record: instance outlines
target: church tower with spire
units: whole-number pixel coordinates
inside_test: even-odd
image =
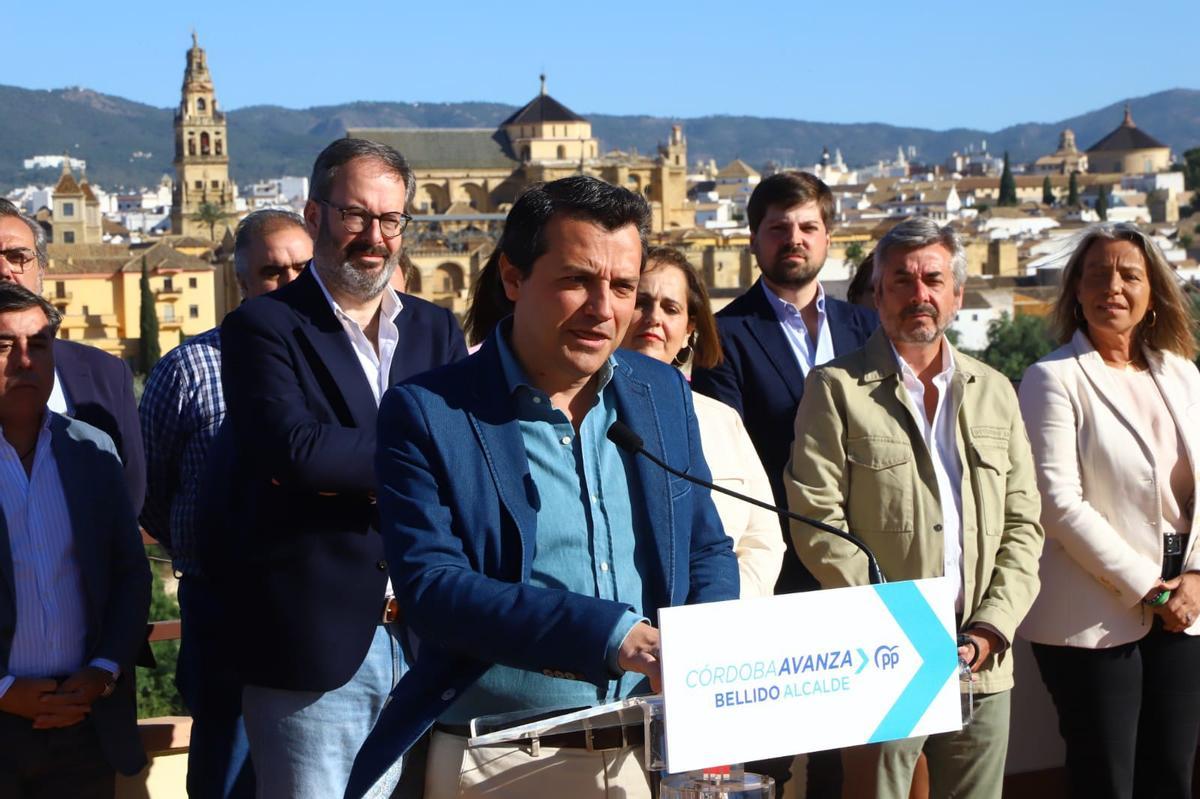
[[[204,50],[198,46],[197,34],[192,32],[192,46],[188,51],[180,104],[174,116],[175,150],[174,166],[176,174],[171,215],[172,233],[206,239],[210,237],[210,223],[197,217],[221,217],[214,226],[217,233],[236,223],[234,187],[229,178],[228,136],[225,114],[218,109],[215,93]]]

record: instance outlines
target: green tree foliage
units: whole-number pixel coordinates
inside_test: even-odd
[[[988,333],[988,347],[977,356],[983,361],[1004,374],[1012,380],[1019,380],[1030,365],[1053,349],[1054,345],[1044,319],[1036,316],[1020,315],[1014,318],[1005,313],[1001,318],[990,323]]]
[[[1051,180],[1049,175],[1044,177],[1042,189],[1042,203],[1045,205],[1050,206],[1054,205],[1055,200]]]
[[[1095,210],[1101,221],[1107,221],[1109,203],[1108,196],[1108,190],[1106,186],[1100,185],[1097,198],[1095,205]]]
[[[191,217],[193,221],[206,225],[209,229],[210,233],[210,240],[215,241],[215,227],[224,220],[226,219],[227,215],[220,206],[212,203],[202,203]]]
[[[1069,181],[1067,202],[1067,206],[1073,208],[1079,208],[1078,172],[1072,172],[1069,177]]]
[[[1015,180],[1010,167],[1008,151],[1004,152],[1004,164],[999,186],[999,194],[997,205],[1002,207],[1007,206],[1014,206],[1018,205],[1018,200]]]
[[[174,681],[179,649],[179,641],[165,641],[151,644],[157,664],[154,669],[139,668],[137,675],[137,702],[139,718],[173,715],[188,715],[187,710],[175,686]],[[149,617],[151,621],[174,620],[180,617],[178,604],[175,598],[166,593],[162,573],[166,565],[152,562],[153,582]]]
[[[861,242],[855,242],[848,244],[845,250],[845,256],[846,260],[856,265],[860,264],[866,253]]]
[[[154,295],[150,289],[147,263],[144,255],[141,264],[140,291],[140,344],[138,364],[140,373],[147,376],[161,356],[157,315]]]
[[[1183,155],[1183,170],[1185,177],[1185,186],[1189,189],[1200,191],[1200,147],[1185,151]],[[1196,209],[1197,204],[1194,197],[1193,204],[1193,208]]]
[[[1182,234],[1179,238],[1180,245],[1186,250],[1190,250],[1194,242],[1193,236],[1189,234]]]

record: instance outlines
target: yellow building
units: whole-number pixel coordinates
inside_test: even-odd
[[[52,207],[52,239],[55,243],[68,244],[98,244],[102,242],[101,216],[98,199],[87,182],[86,175],[81,172],[81,179],[77,182],[71,170],[69,156],[64,154],[60,178],[53,191]]]
[[[235,188],[229,177],[229,166],[227,124],[225,114],[219,111],[205,53],[193,32],[193,45],[188,52],[180,105],[175,114],[175,153],[174,164],[176,173],[171,214],[172,233],[218,240],[226,226],[236,226]],[[213,214],[213,222],[203,221],[199,217],[204,213]]]
[[[546,93],[544,75],[539,95],[504,120],[497,129],[361,128],[347,130],[348,136],[386,143],[405,155],[414,172],[416,191],[410,212],[416,214],[451,215],[503,213],[528,185],[583,173],[641,193],[651,204],[655,232],[694,226],[695,213],[686,196],[687,149],[681,126],[674,126],[655,156],[641,156],[618,152],[601,154],[589,122]]]
[[[1123,122],[1120,126],[1087,150],[1089,167],[1092,172],[1107,172],[1127,175],[1166,172],[1170,167],[1170,148],[1137,127],[1132,118],[1130,108],[1126,104]]]
[[[214,271],[208,262],[176,249],[169,239],[132,251],[127,246],[100,244],[78,245],[51,244],[43,288],[44,296],[64,314],[60,337],[96,346],[122,358],[135,358],[140,345],[141,269],[145,258],[158,319],[160,348],[166,352],[186,339],[216,325]]]
[[[1088,172],[1088,155],[1078,150],[1074,133],[1070,128],[1062,130],[1057,150],[1052,154],[1039,157],[1034,164],[1033,171],[1040,174],[1047,173],[1068,175],[1074,172]]]

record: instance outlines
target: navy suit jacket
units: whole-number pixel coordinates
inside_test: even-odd
[[[309,268],[288,286],[239,306],[221,323],[222,379],[228,414],[207,468],[218,470],[209,487],[217,486],[217,519],[202,519],[202,570],[217,581],[226,603],[226,621],[236,640],[235,666],[249,684],[292,690],[328,691],[347,683],[363,661],[379,621],[388,574],[376,521],[375,491],[376,401],[347,335]],[[400,336],[389,374],[393,383],[466,356],[464,338],[451,312],[415,297],[401,294],[403,308],[395,320]]]
[[[693,388],[736,409],[741,416],[770,481],[776,505],[784,507],[788,504],[783,477],[794,437],[797,408],[803,395],[804,377],[774,311],[762,288],[760,279],[716,315],[725,360],[714,369],[696,369],[691,380]],[[836,357],[860,349],[878,325],[878,318],[874,311],[826,296],[825,304],[827,320]],[[781,529],[788,546],[777,587],[778,593],[817,588],[817,584],[803,567],[791,546],[787,523],[781,521]]]
[[[84,664],[97,657],[118,663],[122,672],[113,695],[95,701],[91,714],[102,747],[112,766],[124,774],[136,774],[146,762],[138,730],[134,687],[135,657],[145,637],[151,590],[151,576],[134,512],[127,498],[121,466],[110,438],[97,428],[55,413],[50,420],[51,446],[65,494],[84,595],[86,624]],[[0,675],[7,674],[10,649],[17,621],[17,613],[12,555],[4,513],[0,513]]]
[[[71,410],[70,415],[108,434],[124,466],[124,475],[130,499],[136,512],[140,512],[146,489],[146,469],[140,423],[132,386],[132,373],[124,361],[97,348],[72,341],[56,339],[54,343],[55,365]]]
[[[356,761],[347,796],[360,796],[452,703],[494,663],[604,684],[611,678],[606,665],[607,638],[629,606],[616,602],[527,584],[536,547],[537,488],[532,481],[514,405],[506,385],[495,339],[467,360],[417,378],[389,391],[381,407],[378,463],[382,528],[395,588],[404,609],[406,623],[420,641],[416,663],[401,680]],[[649,601],[644,613],[657,624],[658,607],[738,598],[737,562],[708,492],[638,457],[626,460],[632,510],[648,535],[635,543],[653,566],[642,577]],[[635,353],[618,349],[612,381],[618,416],[644,439],[647,450],[695,477],[709,479],[688,386],[677,370]]]

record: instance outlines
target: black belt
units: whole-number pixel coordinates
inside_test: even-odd
[[[593,751],[614,750],[634,746],[642,746],[645,742],[645,733],[643,723],[633,724],[572,732],[556,733],[538,736],[537,741],[540,746]],[[465,738],[470,738],[470,726],[436,723],[433,730]],[[513,746],[521,746],[533,742],[520,740],[511,742]]]

